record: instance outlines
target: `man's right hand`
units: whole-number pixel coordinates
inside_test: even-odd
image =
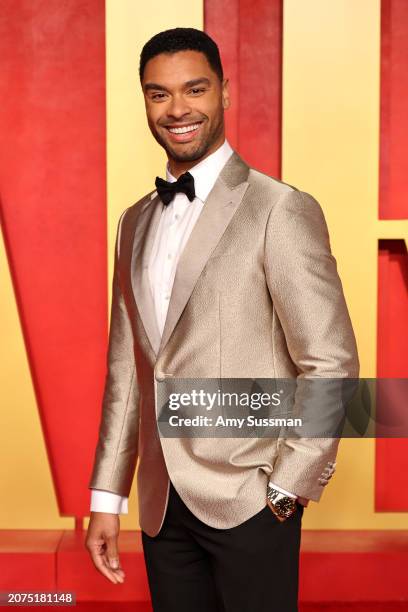
[[[118,539],[120,528],[119,514],[100,512],[91,512],[85,543],[94,564],[98,571],[115,584],[124,582],[125,574],[120,565],[120,561],[118,551]]]

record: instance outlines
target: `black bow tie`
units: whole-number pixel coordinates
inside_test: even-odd
[[[169,182],[159,177],[156,177],[155,184],[159,195],[164,205],[168,205],[178,191],[185,193],[191,202],[195,197],[194,177],[188,172],[185,173],[181,174],[176,182]]]

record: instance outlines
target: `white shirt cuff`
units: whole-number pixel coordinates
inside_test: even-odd
[[[297,497],[298,496],[286,490],[270,481],[269,481],[268,485],[272,487],[282,493],[292,498],[296,499]]]
[[[128,498],[112,492],[98,489],[91,489],[91,502],[90,511],[111,513],[120,514],[128,514]]]

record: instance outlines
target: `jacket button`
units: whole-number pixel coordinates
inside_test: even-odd
[[[166,377],[164,373],[158,370],[155,375],[155,378],[157,382],[161,382],[165,380]]]

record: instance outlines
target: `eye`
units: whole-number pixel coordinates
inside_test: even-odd
[[[193,94],[198,93],[200,93],[205,92],[205,88],[194,88],[189,91],[193,93]]]
[[[167,94],[163,93],[156,93],[151,96],[151,99],[155,100],[156,99],[162,99]]]

